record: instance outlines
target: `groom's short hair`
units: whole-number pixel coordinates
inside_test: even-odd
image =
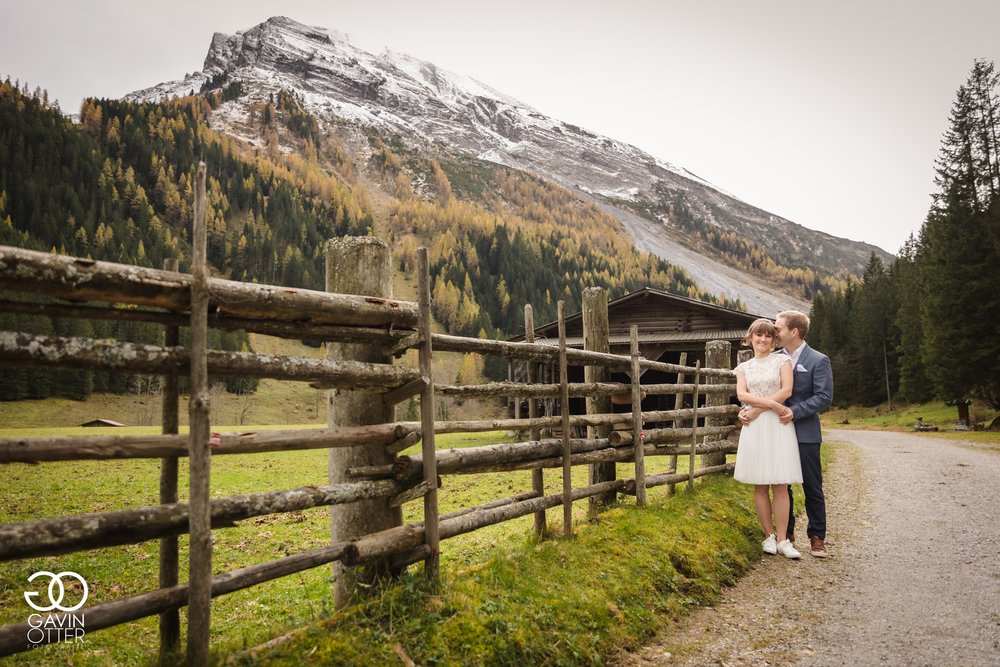
[[[801,338],[805,339],[810,325],[810,321],[809,317],[800,311],[792,310],[779,312],[775,319],[783,318],[788,329],[799,329]]]

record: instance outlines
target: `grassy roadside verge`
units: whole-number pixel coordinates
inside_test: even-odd
[[[601,664],[621,650],[640,646],[667,623],[692,607],[716,602],[724,585],[731,584],[760,557],[758,527],[748,487],[729,478],[706,480],[693,492],[655,499],[647,509],[625,504],[603,513],[597,520],[581,525],[573,539],[554,539],[537,545],[522,541],[502,546],[487,563],[458,572],[445,572],[440,588],[432,589],[417,572],[365,604],[298,631],[274,649],[245,653],[236,660],[242,664],[297,664],[378,665],[399,663],[401,652],[420,665]]]
[[[822,416],[823,424],[829,428],[858,428],[884,430],[912,431],[919,416],[925,424],[939,427],[938,435],[948,433],[958,420],[958,409],[941,401],[936,401],[922,404],[896,404],[891,411],[886,404],[868,407],[856,406],[832,409]],[[975,401],[970,407],[970,417],[972,422],[988,425],[999,413],[980,401]],[[958,438],[981,432],[961,431],[956,433]]]
[[[909,433],[920,437],[962,441],[976,447],[985,446],[991,450],[1000,452],[1000,430],[957,431],[951,430],[957,421],[957,408],[940,401],[916,405],[897,405],[891,412],[886,406],[838,408],[825,413],[822,418],[824,429],[849,429],[884,430]],[[988,425],[999,414],[987,405],[977,401],[970,406],[970,418],[973,423]],[[938,426],[938,431],[917,432],[913,430],[919,416],[926,425]]]

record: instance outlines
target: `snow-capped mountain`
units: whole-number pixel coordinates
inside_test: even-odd
[[[276,16],[248,30],[231,35],[215,34],[202,71],[131,94],[129,100],[155,100],[200,90],[206,82],[222,79],[241,82],[245,100],[261,100],[282,89],[297,92],[308,110],[322,120],[376,127],[414,145],[433,144],[537,174],[598,203],[622,222],[635,239],[635,245],[686,269],[703,289],[741,298],[751,311],[769,313],[786,306],[808,307],[803,301],[788,297],[764,282],[689,249],[681,243],[683,231],[671,225],[666,214],[670,202],[680,202],[705,223],[744,235],[767,249],[778,261],[835,271],[860,272],[872,251],[889,256],[875,247],[810,230],[756,208],[724,192],[690,172],[649,155],[638,148],[550,117],[469,77],[445,71],[428,62],[390,51],[376,55],[355,47],[341,34]]]

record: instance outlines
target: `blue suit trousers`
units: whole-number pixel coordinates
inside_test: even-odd
[[[807,536],[815,535],[825,540],[826,534],[826,523],[825,500],[822,483],[822,470],[820,458],[820,443],[803,443],[799,442],[799,449],[803,478],[803,489],[805,497],[805,506],[808,519]],[[793,534],[795,525],[794,499],[792,493],[792,485],[789,485],[789,510],[788,535]]]

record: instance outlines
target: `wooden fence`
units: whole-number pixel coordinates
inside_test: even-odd
[[[159,586],[143,594],[54,615],[67,628],[84,612],[87,632],[159,614],[161,653],[178,652],[181,634],[178,608],[188,605],[186,659],[189,664],[208,665],[211,598],[324,564],[337,563],[344,567],[382,563],[390,572],[422,560],[428,577],[438,576],[439,541],[532,513],[539,536],[545,533],[547,509],[563,506],[562,533],[571,534],[574,501],[620,492],[635,495],[640,506],[646,503],[646,488],[732,471],[724,455],[733,451],[734,383],[732,370],[655,362],[641,357],[634,326],[630,356],[567,348],[563,302],[558,303],[559,347],[533,343],[531,307],[526,307],[526,343],[514,343],[430,333],[430,285],[426,248],[418,250],[419,296],[417,303],[377,296],[323,292],[235,282],[206,276],[204,165],[198,165],[192,275],[178,273],[174,262],[160,271],[0,246],[0,290],[53,296],[58,302],[4,301],[2,306],[12,311],[63,317],[122,319],[159,323],[165,326],[164,346],[0,331],[0,364],[160,374],[164,379],[162,435],[13,438],[0,441],[0,464],[94,459],[161,458],[160,505],[0,525],[0,560],[22,559],[157,539],[160,543]],[[388,408],[419,394],[421,420],[337,426],[332,416],[328,429],[212,434],[208,377],[247,376],[311,382],[316,387],[358,393]],[[212,532],[251,517],[328,506],[335,509],[371,501],[384,510],[423,498],[425,521],[356,535],[258,565],[212,575]],[[337,483],[210,499],[212,457],[315,448],[331,450],[331,481],[334,477],[334,451],[376,451],[389,462],[337,470]],[[383,362],[333,358],[323,360],[208,350],[206,335],[209,327],[355,346],[377,346]],[[532,470],[532,490],[439,517],[437,503],[440,476],[510,470]],[[433,350],[495,355],[526,364],[526,381],[460,386],[434,384],[431,370]],[[435,422],[434,397],[504,397],[527,402],[528,418]],[[492,430],[526,434],[526,440],[453,450],[436,450],[434,434]],[[635,476],[572,487],[571,466],[634,462]],[[569,414],[570,397],[622,396],[633,405],[630,413]],[[570,364],[626,371],[631,382],[568,382]],[[27,622],[0,627],[0,656],[27,650]],[[641,412],[641,395],[692,395],[692,408]],[[178,435],[178,376],[190,376],[190,434]],[[190,536],[189,583],[178,584],[178,534]],[[658,369],[692,381],[658,385],[639,385],[642,369]],[[182,457],[189,461],[189,502],[178,503],[178,466]],[[562,493],[545,495],[543,469],[561,468]],[[645,474],[645,457],[666,456],[675,463],[663,474]],[[395,366],[391,361],[410,349],[418,350],[418,368]],[[573,427],[604,427],[606,437],[573,438]],[[558,369],[558,382],[539,382],[537,370],[543,364]],[[179,326],[190,326],[190,346],[180,346]],[[676,472],[676,455],[689,455],[689,469]],[[396,456],[420,441],[422,454]],[[717,365],[728,367],[728,342],[725,351]],[[695,469],[695,456],[702,455],[703,467]],[[541,437],[546,428],[559,437]]]

